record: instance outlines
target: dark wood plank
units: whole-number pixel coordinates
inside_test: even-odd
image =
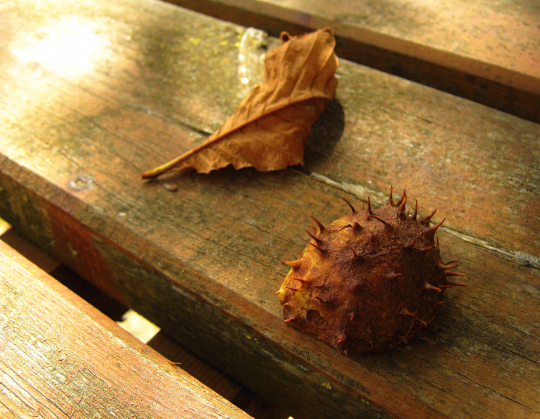
[[[59,267],[60,262],[44,251],[36,246],[18,233],[14,229],[10,229],[3,234],[0,234],[0,240],[16,250],[26,258],[30,260],[34,264],[44,271],[49,274]]]
[[[122,320],[124,315],[128,310],[126,307],[115,300],[101,290],[92,283],[81,276],[62,263],[58,268],[51,272],[50,275],[73,292],[111,319],[117,322]]]
[[[183,371],[173,366],[164,358],[140,342],[5,244],[0,241],[0,308],[2,325],[0,339],[2,343],[0,362],[0,411],[3,417],[81,417],[153,418],[164,417],[195,418],[245,418],[249,417]]]
[[[361,1],[347,0],[338,2],[298,0],[293,1],[271,0],[167,0],[172,3],[212,16],[246,26],[256,27],[267,31],[274,36],[279,36],[280,32],[300,33],[330,26],[339,38],[337,48],[340,57],[424,84],[495,108],[538,123],[540,119],[537,109],[540,103],[540,58],[537,29],[540,13],[536,3],[525,0],[507,1],[503,4],[483,0],[472,2],[463,0],[455,1],[427,1],[420,3],[412,0],[400,1]]]
[[[146,344],[172,362],[182,367],[182,369],[202,383],[209,387],[228,400],[233,400],[241,390],[241,385],[225,375],[210,365],[202,361],[188,350],[177,343],[161,331]]]
[[[343,62],[340,71],[339,99],[316,130],[304,171],[288,170],[275,173],[224,170],[205,176],[187,173],[167,179],[178,186],[178,193],[167,192],[160,181],[141,183],[140,172],[199,143],[234,110],[239,86],[236,64],[242,29],[161,4],[135,0],[121,3],[78,2],[75,9],[50,7],[48,15],[33,16],[31,10],[10,9],[3,17],[8,23],[1,54],[0,83],[9,94],[0,99],[7,110],[0,124],[0,215],[39,245],[52,252],[98,286],[152,320],[182,344],[266,398],[310,418],[340,417],[529,417],[539,412],[538,271],[534,255],[539,246],[534,208],[538,200],[538,189],[519,191],[504,183],[490,196],[496,180],[511,178],[526,185],[538,175],[538,126],[501,113],[387,75]],[[422,214],[437,204],[451,229],[440,232],[444,260],[458,258],[471,284],[467,290],[454,291],[428,335],[434,347],[419,339],[390,353],[347,357],[284,325],[275,293],[287,271],[278,261],[296,257],[307,242],[302,234],[312,214],[328,222],[346,212],[340,196],[382,199],[390,182],[397,188],[407,186],[412,197],[419,196]],[[106,39],[82,73],[72,73],[38,57],[30,58],[21,52],[45,29],[71,21],[75,10],[81,26]],[[442,207],[464,196],[476,220]],[[506,153],[488,152],[492,136],[500,134],[509,143]],[[451,156],[461,168],[436,158],[448,148],[476,157],[463,162],[456,151]],[[493,217],[493,203],[505,202],[510,210],[503,215],[509,231],[502,231],[500,219]],[[478,183],[470,177],[448,181],[444,173],[461,174],[468,167],[482,179]],[[401,180],[406,167],[415,185]],[[400,140],[393,143],[372,140],[388,136]],[[398,153],[400,147],[407,150],[407,141],[412,145],[410,154]],[[374,161],[380,146],[387,152]],[[534,215],[527,222],[517,212]],[[481,184],[484,194],[472,193]],[[366,136],[359,136],[361,121]]]

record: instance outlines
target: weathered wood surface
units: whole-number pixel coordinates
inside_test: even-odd
[[[170,362],[180,367],[191,376],[223,397],[248,414],[258,419],[283,419],[289,417],[281,408],[265,401],[259,396],[250,391],[240,384],[203,360],[160,331],[146,344],[151,348],[163,356]],[[5,221],[0,218],[0,241],[5,243],[19,254],[75,293],[110,318],[120,320],[127,309],[121,306],[98,289],[91,283],[82,278],[73,271],[52,258],[41,249],[17,233]]]
[[[2,233],[0,228],[0,240],[5,243],[32,263],[45,272],[49,274],[59,282],[96,308],[108,317],[116,321],[121,321],[123,315],[128,309],[106,294],[89,281],[83,278],[67,266],[62,264],[43,249],[30,242],[27,238],[18,233],[7,224],[8,229]]]
[[[540,122],[538,107],[540,103],[540,56],[538,23],[540,19],[540,8],[537,2],[518,0],[495,2],[488,0],[431,0],[419,2],[414,0],[338,0],[167,0],[172,3],[239,24],[264,29],[276,36],[283,30],[294,32],[331,27],[338,36],[338,54],[350,60],[464,97],[536,122]]]
[[[0,244],[0,417],[7,418],[45,417],[50,418],[90,418],[97,417],[134,418],[243,418],[250,417],[200,383],[139,341],[1,241]]]
[[[179,190],[170,194],[160,182],[140,182],[140,173],[198,144],[232,112],[239,100],[238,47],[244,30],[159,3],[132,0],[127,2],[36,3],[35,8],[10,2],[2,8],[0,71],[2,118],[0,122],[0,216],[113,296],[145,315],[182,343],[257,392],[309,418],[340,417],[532,417],[539,414],[539,275],[537,255],[539,248],[539,126],[373,70],[341,62],[337,99],[317,126],[307,151],[305,168],[271,173],[224,170],[205,176],[188,173],[169,177]],[[278,261],[295,258],[306,243],[303,233],[312,214],[327,223],[348,211],[339,197],[352,195],[381,203],[391,183],[398,189],[406,187],[411,199],[418,197],[423,215],[436,206],[448,229],[440,233],[443,259],[458,259],[471,286],[450,292],[450,301],[426,333],[434,347],[419,339],[388,354],[359,355],[348,358],[283,324],[275,293],[287,271]],[[40,52],[53,39],[79,52],[71,64]]]

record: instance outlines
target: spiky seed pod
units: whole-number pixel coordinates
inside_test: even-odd
[[[357,210],[345,199],[352,212],[324,227],[316,218],[315,234],[309,233],[310,241],[297,260],[283,263],[290,265],[291,269],[277,294],[283,308],[285,322],[290,326],[314,336],[343,353],[378,351],[388,350],[412,338],[433,319],[444,301],[444,295],[447,288],[465,284],[448,281],[449,277],[463,275],[448,270],[458,265],[442,262],[439,251],[439,243],[435,241],[435,232],[445,220],[429,228],[429,222],[434,213],[417,221],[417,204],[412,216],[405,214],[406,192],[395,205],[391,196],[385,206],[373,211],[368,197],[367,209]]]

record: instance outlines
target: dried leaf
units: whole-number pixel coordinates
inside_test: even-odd
[[[334,97],[337,81],[334,75],[338,62],[334,52],[335,40],[330,29],[326,28],[303,36],[291,37],[286,33],[282,33],[281,37],[283,44],[266,55],[265,62],[266,71],[264,84],[255,86],[244,99],[235,113],[223,125],[219,130],[210,136],[206,142],[181,156],[157,168],[143,174],[142,178],[151,178],[174,168],[192,167],[200,173],[207,173],[231,164],[237,169],[252,166],[261,171],[279,170],[289,166],[303,163],[304,144],[309,138],[312,126],[319,118],[328,103]]]

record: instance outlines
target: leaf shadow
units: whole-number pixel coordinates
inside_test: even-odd
[[[313,126],[310,138],[305,146],[304,159],[305,165],[313,167],[319,165],[331,156],[334,148],[343,135],[345,124],[345,116],[343,107],[338,99],[334,99],[328,105],[318,121]]]

